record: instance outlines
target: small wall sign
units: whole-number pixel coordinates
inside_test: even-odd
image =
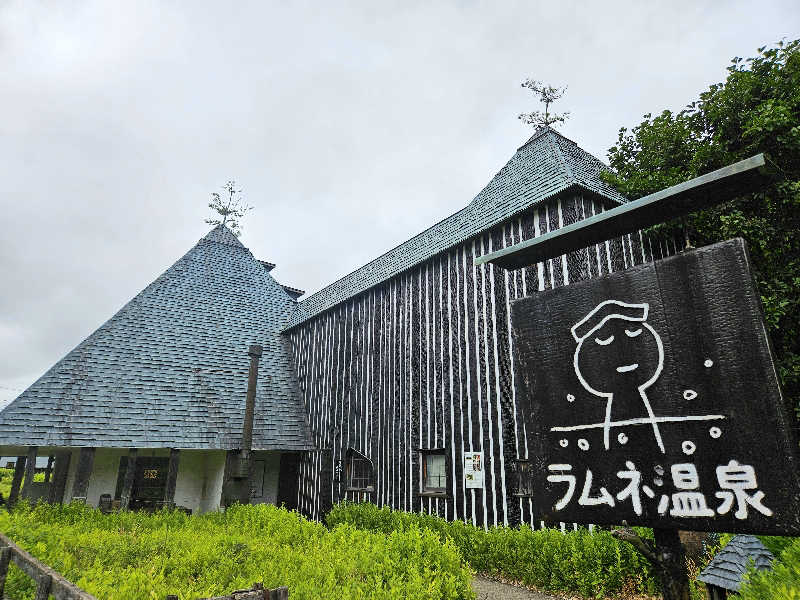
[[[466,489],[484,489],[484,473],[483,452],[466,452],[463,454],[464,460],[464,477]]]
[[[517,397],[527,432],[535,508],[544,519],[604,524],[627,523],[665,528],[800,535],[800,487],[797,456],[790,413],[782,397],[743,239],[735,239],[602,277],[545,292],[514,302],[513,310]]]

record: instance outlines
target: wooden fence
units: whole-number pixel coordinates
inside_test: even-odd
[[[255,583],[251,589],[247,590],[238,590],[233,592],[229,595],[210,598],[205,598],[200,600],[288,600],[289,595],[287,586],[271,589],[265,589],[262,583]],[[178,595],[168,595],[166,600],[178,600]]]
[[[94,596],[82,590],[51,568],[38,560],[17,545],[6,536],[0,533],[0,599],[4,598],[4,590],[9,566],[12,561],[37,584],[35,600],[47,600],[51,596],[57,600],[97,600]],[[251,589],[234,591],[230,595],[201,599],[205,600],[289,600],[288,587],[281,587],[273,589],[265,589],[262,583],[255,583]],[[178,595],[168,595],[166,600],[178,600]]]
[[[57,600],[97,600],[95,597],[82,590],[66,579],[53,569],[42,563],[12,542],[9,538],[0,533],[0,598],[3,598],[5,583],[9,566],[12,561],[37,584],[35,600],[46,600],[51,596]]]

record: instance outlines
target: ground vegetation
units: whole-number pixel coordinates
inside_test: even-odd
[[[267,587],[289,586],[291,600],[343,598],[470,600],[475,597],[470,587],[470,572],[452,543],[442,543],[437,535],[414,526],[388,535],[365,532],[345,523],[330,530],[291,511],[269,505],[240,506],[196,516],[166,511],[153,514],[124,511],[106,515],[80,504],[30,506],[23,503],[11,512],[0,511],[0,530],[33,555],[97,598],[108,600],[164,599],[168,594],[177,594],[181,600],[223,595],[261,581]],[[34,597],[33,583],[18,570],[12,570],[6,589],[7,596],[20,600]]]

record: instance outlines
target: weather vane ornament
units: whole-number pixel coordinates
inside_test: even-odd
[[[244,217],[247,212],[251,211],[253,207],[246,204],[241,196],[242,189],[238,189],[234,180],[228,180],[222,188],[226,194],[227,198],[223,198],[221,194],[214,192],[211,196],[211,202],[207,205],[222,218],[210,218],[205,220],[205,223],[212,225],[226,225],[238,238],[241,234],[240,223],[240,219]]]
[[[520,86],[527,88],[539,96],[539,101],[545,104],[545,109],[543,113],[539,111],[518,114],[518,118],[524,122],[537,128],[544,127],[550,127],[559,123],[564,123],[569,116],[569,112],[551,114],[549,111],[549,105],[562,97],[567,87],[560,88],[554,87],[532,79],[526,79]]]

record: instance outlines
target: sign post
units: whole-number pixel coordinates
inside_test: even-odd
[[[654,544],[626,528],[615,531],[615,536],[631,543],[657,567],[665,599],[688,599],[688,580],[678,530],[715,531],[800,535],[800,480],[792,414],[782,397],[744,240],[734,239],[587,281],[535,294],[512,303],[516,396],[528,438],[534,509],[547,521],[650,526],[654,529]],[[679,207],[677,217],[693,207],[687,193],[699,189],[718,202],[741,194],[731,179],[753,186],[763,155],[686,183],[605,213],[604,222],[576,224],[560,238],[557,230],[541,241],[532,240],[481,259],[514,268],[531,259],[541,260],[584,247],[606,232],[651,225],[658,218],[660,202]]]
[[[664,598],[684,598],[666,588],[689,590],[677,529],[800,535],[800,481],[790,413],[782,397],[743,239],[735,239],[516,301],[512,307],[518,396],[534,466],[533,503],[546,520],[653,526],[656,545],[637,538],[631,529],[615,532],[655,562],[665,586]]]
[[[622,522],[659,528],[775,534],[800,534],[800,505],[798,467],[789,411],[782,398],[743,240],[735,239],[516,301],[512,308],[518,395],[538,482],[534,487],[534,502],[542,516],[549,520],[617,524]]]

